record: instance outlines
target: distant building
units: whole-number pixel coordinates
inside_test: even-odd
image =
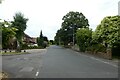
[[[37,39],[29,36],[30,35],[24,34],[23,41],[25,43],[29,45],[37,44]]]
[[[120,0],[118,3],[118,14],[120,17]]]

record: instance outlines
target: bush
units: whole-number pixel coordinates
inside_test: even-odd
[[[43,49],[43,47],[39,46],[30,46],[26,49]]]
[[[22,49],[27,49],[28,47],[28,45],[26,44],[22,44]]]
[[[27,49],[43,49],[45,46],[44,47],[40,46],[29,46],[26,44],[22,44],[22,50]]]
[[[88,47],[87,46],[87,51],[98,52],[106,52],[106,47],[101,44],[93,44],[92,46]]]
[[[86,50],[86,48],[84,44],[83,45],[79,45],[79,49],[81,52],[85,52]]]
[[[88,28],[80,28],[82,29],[78,29],[76,33],[77,46],[78,45],[79,45],[79,49],[81,52],[85,52],[87,47],[90,45],[90,41],[92,40],[92,30]]]

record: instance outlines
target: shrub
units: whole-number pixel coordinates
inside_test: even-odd
[[[39,46],[30,46],[26,49],[43,49],[43,47]]]
[[[83,52],[87,50],[86,49],[89,45],[90,47],[90,45],[92,38],[92,30],[88,28],[80,28],[82,29],[78,29],[76,33],[77,46],[78,44],[79,46],[79,50]]]
[[[28,47],[28,45],[26,44],[22,44],[22,49],[27,49]]]
[[[87,46],[87,51],[98,52],[106,52],[106,47],[101,44],[93,44],[92,46],[88,47]]]

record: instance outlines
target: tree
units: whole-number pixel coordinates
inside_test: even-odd
[[[44,43],[42,31],[41,29],[40,35],[37,39],[38,43],[37,41],[39,47],[40,45],[42,48],[43,44],[43,41]]]
[[[8,49],[9,48],[10,49],[12,47],[11,44],[13,40],[14,37],[15,39],[16,32],[14,32],[18,30],[17,29],[9,26],[11,26],[11,23],[7,21],[4,20],[4,22],[0,22],[0,25],[2,33],[2,48],[4,49]]]
[[[94,39],[92,40],[98,42],[96,43],[101,43],[108,48],[118,47],[117,46],[119,45],[120,47],[120,33],[119,35],[120,27],[120,16],[109,16],[105,17],[97,27],[94,33],[93,34],[92,38]]]
[[[79,45],[80,51],[85,51],[87,47],[89,47],[91,43],[92,37],[92,30],[91,30],[88,28],[80,28],[82,29],[78,29],[76,34],[77,44]]]
[[[54,40],[50,40],[50,44],[54,45],[52,44],[54,44]]]
[[[88,21],[88,20],[82,13],[76,12],[70,11],[72,12],[67,13],[62,19],[63,20],[62,25],[62,31],[67,33],[65,34],[67,35],[65,35],[68,40],[69,40],[67,44],[66,42],[67,45],[69,42],[73,42],[73,37],[76,43],[76,37],[75,39],[76,34],[75,34],[77,29],[80,28],[85,28],[89,26]]]
[[[71,43],[71,40],[70,35],[66,36],[68,33],[69,32],[65,30],[61,28],[61,29],[58,30],[55,37],[54,38],[56,44],[62,44],[67,45],[70,41]]]
[[[74,27],[76,31],[78,28],[86,28],[88,25],[89,27],[88,20],[82,13],[76,12],[70,11],[72,12],[67,13],[62,19],[63,21],[62,26],[66,29],[71,28],[69,27]]]
[[[28,19],[23,17],[25,16],[21,13],[19,11],[18,14],[17,12],[13,18],[14,18],[14,21],[12,21],[12,26],[10,27],[13,27],[19,30],[16,31],[16,36],[18,43],[20,46],[21,48],[22,44],[22,39],[24,34],[25,28],[26,30],[27,24],[26,26]]]
[[[37,42],[38,46],[45,48],[46,48],[47,45],[48,47],[48,38],[45,36],[43,36],[42,31],[41,29],[40,35],[41,36],[37,37]]]
[[[48,42],[48,38],[45,36],[43,36],[43,40]]]
[[[57,30],[57,32],[54,38],[55,44],[60,45],[60,44],[59,41],[60,43],[60,38],[59,33],[60,35],[59,30]]]

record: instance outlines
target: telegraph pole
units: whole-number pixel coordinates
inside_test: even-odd
[[[59,46],[60,44],[60,36],[59,38]]]

